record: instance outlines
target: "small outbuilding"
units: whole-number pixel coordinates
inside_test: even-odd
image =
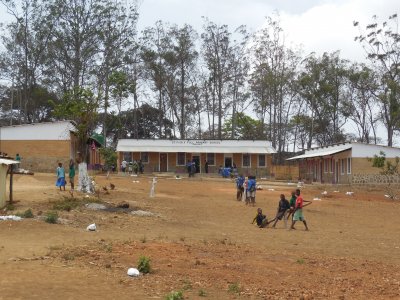
[[[269,176],[271,171],[272,155],[276,152],[269,141],[237,140],[168,140],[146,139],[122,139],[118,141],[117,148],[119,166],[124,159],[127,163],[141,160],[147,172],[166,172],[185,173],[188,161],[196,164],[196,173],[206,173],[205,165],[207,161],[208,169],[208,173],[218,173],[220,168],[232,168],[236,166],[239,173],[261,176]]]
[[[7,188],[7,175],[10,169],[10,171],[12,171],[13,165],[18,164],[18,162],[10,159],[0,158],[0,208],[3,208],[6,204],[7,196],[6,192]],[[10,201],[12,198],[12,173],[10,176]]]
[[[77,151],[77,139],[75,135],[75,125],[70,121],[58,121],[54,122],[49,122],[26,124],[0,127],[0,152],[6,153],[10,156],[15,157],[17,153],[21,159],[20,163],[20,167],[24,169],[36,171],[54,171],[58,162],[62,162],[63,164],[67,164],[70,158],[75,159]]]
[[[393,160],[397,157],[400,157],[400,148],[354,142],[330,145],[306,150],[304,154],[287,159],[290,161],[298,160],[299,168],[299,178],[307,182],[314,182],[340,184],[357,184],[380,183],[384,182],[385,178],[380,173],[380,169],[372,166],[372,159],[375,155],[379,156],[381,152],[385,153],[386,159]]]

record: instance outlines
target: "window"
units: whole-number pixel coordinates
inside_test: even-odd
[[[258,157],[258,166],[261,167],[266,167],[266,158],[265,154],[259,154]]]
[[[141,159],[143,163],[149,163],[149,157],[148,152],[141,152],[140,159]]]
[[[341,159],[341,175],[344,175],[345,171],[345,160],[343,159]]]
[[[186,157],[185,152],[178,152],[177,155],[176,165],[179,166],[185,166],[186,164]]]
[[[207,157],[206,159],[209,165],[214,166],[215,166],[215,153],[207,153]]]
[[[251,165],[251,161],[250,154],[242,154],[242,166],[245,167],[250,167]]]
[[[347,174],[351,174],[351,158],[347,158]]]

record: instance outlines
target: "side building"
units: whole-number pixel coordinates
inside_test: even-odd
[[[141,160],[144,165],[146,172],[165,172],[186,173],[186,166],[188,161],[195,162],[197,168],[197,173],[205,173],[205,162],[208,161],[208,173],[218,173],[220,168],[237,166],[238,172],[249,175],[264,176],[269,176],[271,171],[272,155],[276,152],[269,141],[235,140],[168,140],[146,139],[122,139],[118,141],[117,150],[119,167],[123,160],[130,162],[136,160]]]
[[[321,147],[306,150],[304,154],[287,159],[290,161],[298,161],[299,167],[299,178],[307,182],[314,182],[338,184],[356,184],[383,183],[387,178],[380,174],[380,169],[372,166],[372,159],[375,155],[379,156],[382,151],[385,155],[387,160],[393,160],[397,157],[400,157],[400,148],[377,145],[353,142],[337,144]]]
[[[70,158],[75,159],[77,152],[77,140],[74,133],[75,127],[73,123],[69,121],[58,121],[56,122],[48,122],[28,124],[0,127],[0,152],[5,153],[12,157],[16,157],[16,153],[21,157],[20,166],[22,168],[37,172],[43,172],[54,171],[58,163],[68,164]]]

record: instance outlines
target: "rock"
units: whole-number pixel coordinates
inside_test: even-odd
[[[150,212],[146,211],[138,210],[136,211],[132,211],[131,213],[132,215],[141,216],[154,216],[154,214]]]
[[[105,210],[107,207],[105,205],[97,203],[88,203],[84,206],[88,209],[93,210]]]
[[[119,208],[129,208],[129,203],[125,202],[127,201],[123,201],[117,204],[118,209]]]
[[[92,224],[91,224],[88,226],[87,226],[86,230],[91,231],[96,231],[97,229],[96,224],[94,223]]]
[[[136,268],[129,268],[127,272],[127,275],[133,277],[137,277],[141,274],[140,273]]]

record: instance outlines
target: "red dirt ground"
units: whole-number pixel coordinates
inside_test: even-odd
[[[149,198],[151,177],[115,176],[108,180],[103,176],[95,176],[100,191],[99,200],[112,206],[124,200],[136,209],[152,212],[155,216],[136,216],[123,212],[92,211],[80,206],[69,211],[59,211],[62,224],[49,224],[43,221],[43,215],[52,209],[55,203],[64,201],[70,193],[58,191],[54,185],[55,176],[48,174],[37,174],[33,176],[16,176],[14,198],[17,202],[11,214],[31,208],[36,218],[19,221],[0,221],[0,299],[163,299],[172,291],[181,291],[186,299],[400,299],[400,226],[397,221],[400,203],[385,199],[383,190],[370,187],[356,189],[346,186],[335,187],[308,185],[303,188],[304,198],[310,200],[317,196],[322,199],[305,208],[304,213],[310,228],[309,232],[304,231],[302,223],[296,224],[297,230],[287,231],[281,221],[276,229],[266,228],[260,229],[250,224],[256,213],[256,207],[249,207],[235,200],[235,186],[232,180],[199,178],[178,180],[168,177],[158,179],[155,198]],[[280,192],[288,197],[295,186],[270,182],[258,182],[265,188],[257,192],[257,207],[261,207],[269,218],[274,217]],[[136,278],[126,276],[127,268],[136,267],[140,255],[150,257],[152,273]],[[86,226],[95,222],[99,229],[95,232],[86,232]],[[115,183],[116,189],[107,193],[101,188]],[[89,200],[82,195],[76,194],[77,201]],[[351,190],[355,192],[352,197],[344,194]],[[329,195],[322,197],[321,192],[326,189]]]

